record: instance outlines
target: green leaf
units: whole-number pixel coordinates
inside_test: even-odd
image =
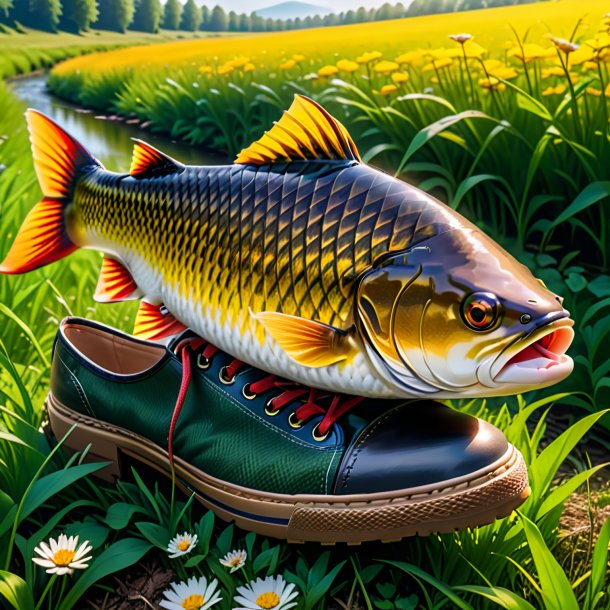
[[[592,610],[597,607],[597,602],[599,601],[599,597],[606,585],[606,577],[608,562],[608,556],[610,541],[610,519],[607,519],[601,529],[593,553],[591,568],[591,573],[584,606],[585,610]]]
[[[598,275],[592,280],[588,283],[588,287],[589,291],[593,293],[596,297],[601,298],[610,296],[610,276],[606,275]]]
[[[117,542],[109,547],[93,559],[92,563],[72,585],[59,607],[59,610],[71,610],[76,602],[97,582],[108,575],[124,569],[138,562],[151,549],[152,545],[140,539],[134,538],[127,538]]]
[[[577,273],[569,273],[566,279],[566,284],[572,292],[577,293],[583,290],[587,285],[587,280],[581,275]]]
[[[579,610],[578,603],[567,576],[547,546],[544,539],[537,526],[524,515],[520,514],[528,544],[537,571],[544,603],[547,610]]]
[[[166,551],[171,537],[167,528],[152,522],[137,522],[135,525],[145,538],[151,543],[161,549]]]
[[[316,583],[307,593],[305,597],[305,604],[307,608],[313,608],[318,602],[328,591],[332,585],[335,579],[345,563],[345,561],[342,561],[327,574]]]
[[[610,181],[600,181],[587,185],[574,200],[551,224],[551,228],[555,228],[562,223],[591,206],[597,203],[605,198],[610,196]]]
[[[210,544],[214,526],[215,517],[213,511],[207,511],[199,522],[197,529],[198,537],[198,542],[197,547],[201,553],[206,557],[209,552]]]
[[[455,586],[455,589],[480,595],[494,602],[498,605],[508,610],[537,610],[528,601],[519,596],[515,593],[502,587],[493,586],[491,587],[472,585]]]
[[[146,510],[140,506],[122,502],[118,502],[109,506],[105,519],[105,523],[113,529],[118,530],[125,528],[134,514],[138,513],[142,513],[146,514]]]
[[[18,576],[9,572],[0,570],[0,594],[11,606],[17,610],[34,610],[34,601],[32,592],[30,586]]]

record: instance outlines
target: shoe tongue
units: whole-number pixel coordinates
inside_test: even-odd
[[[187,339],[199,336],[195,332],[190,329],[186,329],[178,334],[170,338],[166,345],[169,351],[174,352],[179,343]]]

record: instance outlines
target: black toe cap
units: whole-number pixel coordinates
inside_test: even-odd
[[[491,465],[505,454],[509,446],[504,434],[491,424],[431,401],[418,401],[403,404],[389,411],[370,423],[354,440],[346,452],[339,468],[335,485],[335,495],[385,492],[433,484],[468,475]]]

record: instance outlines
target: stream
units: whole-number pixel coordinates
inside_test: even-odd
[[[136,125],[123,121],[98,118],[95,111],[84,110],[53,95],[47,88],[47,75],[36,75],[15,80],[10,83],[10,87],[16,96],[28,106],[44,113],[55,121],[86,148],[111,171],[125,172],[129,170],[133,146],[132,137],[144,140],[182,163],[194,165],[216,165],[231,162],[225,156],[194,146],[177,142],[166,135],[155,134]]]

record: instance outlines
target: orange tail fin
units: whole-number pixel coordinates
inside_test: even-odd
[[[80,144],[49,118],[35,110],[30,109],[26,113],[35,168],[44,197],[29,213],[23,223],[5,259],[0,265],[0,273],[9,274],[25,273],[65,257],[79,247],[70,240],[66,227],[66,206],[70,203],[75,181],[81,169],[87,166],[101,167],[100,163]]]

